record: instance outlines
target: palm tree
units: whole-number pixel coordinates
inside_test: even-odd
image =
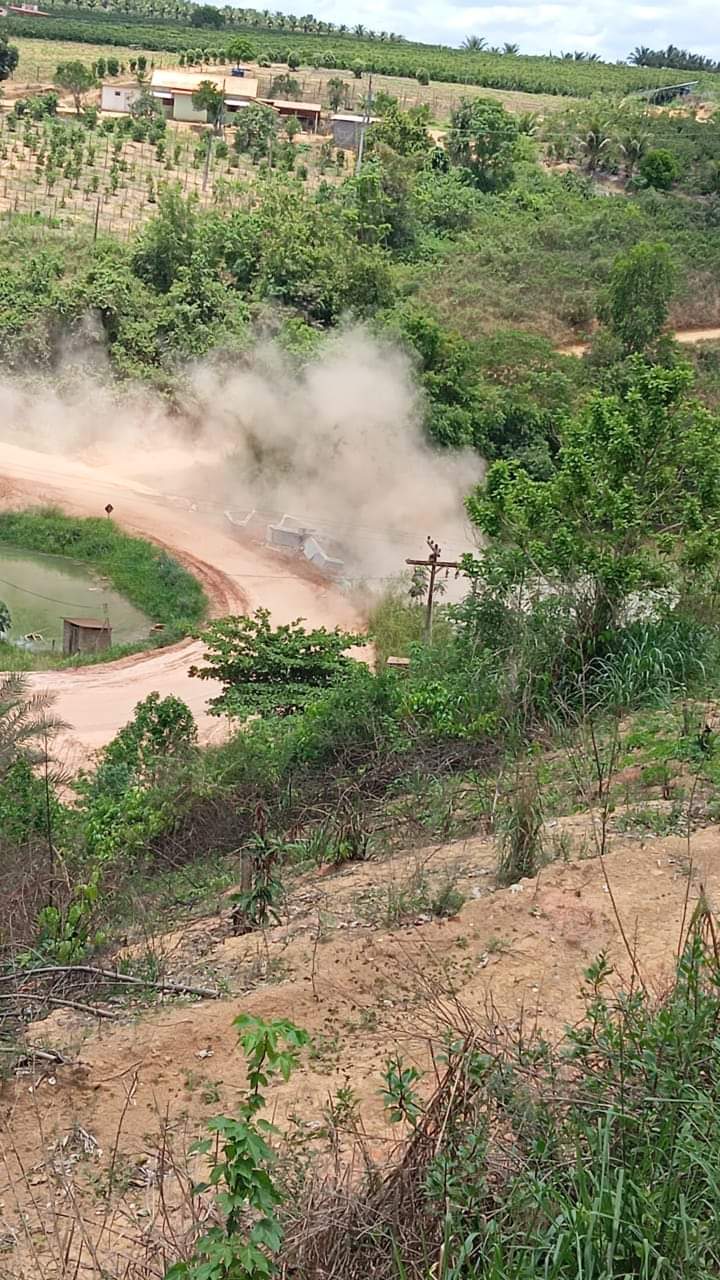
[[[612,140],[607,130],[607,126],[596,120],[590,122],[582,135],[577,139],[583,153],[586,167],[590,173],[594,173],[598,168],[603,151],[609,146]]]
[[[638,66],[647,65],[652,56],[652,50],[646,46],[637,46],[629,56],[628,61],[632,64]]]
[[[467,52],[482,52],[487,46],[487,42],[484,38],[473,35],[465,38],[460,47]]]
[[[503,46],[503,52],[505,55],[509,55],[513,56],[519,54],[519,44],[513,43],[505,42]]]
[[[649,135],[631,132],[620,137],[618,141],[619,148],[623,156],[626,178],[630,180],[647,149],[649,140]]]
[[[58,718],[48,715],[55,701],[55,695],[46,691],[32,692],[25,674],[20,673],[9,673],[0,678],[0,779],[20,757],[34,764],[46,763],[48,740],[67,726]]]

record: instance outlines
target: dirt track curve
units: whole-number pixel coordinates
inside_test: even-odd
[[[677,342],[683,345],[694,345],[706,341],[720,341],[720,328],[703,328],[677,331],[672,335]],[[558,347],[559,354],[567,355],[582,356],[589,350],[590,343],[584,342]]]
[[[304,617],[312,624],[357,628],[360,620],[342,593],[312,575],[297,576],[289,563],[261,549],[240,544],[226,532],[220,511],[194,508],[189,499],[166,497],[134,478],[119,478],[117,464],[92,466],[84,462],[2,443],[0,447],[0,506],[6,508],[41,502],[56,503],[73,515],[101,515],[108,501],[115,507],[113,517],[121,527],[166,546],[202,580],[216,616],[266,606],[278,622]],[[69,670],[33,673],[29,678],[35,688],[49,689],[57,695],[56,711],[71,727],[63,746],[70,765],[77,767],[88,754],[105,744],[130,717],[136,704],[153,691],[180,696],[190,705],[205,741],[222,735],[224,725],[207,715],[206,702],[215,690],[211,683],[189,678],[188,667],[201,656],[202,646],[194,640],[163,649],[134,655],[112,663]],[[186,460],[184,480],[191,469]]]

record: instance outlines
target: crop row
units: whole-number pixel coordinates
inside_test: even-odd
[[[365,71],[391,76],[414,77],[422,69],[435,81],[490,87],[503,90],[586,97],[599,93],[624,94],[673,82],[679,74],[652,68],[616,64],[575,62],[557,57],[510,56],[483,52],[478,53],[427,45],[401,42],[385,44],[350,37],[307,34],[289,36],[249,29],[248,34],[258,56],[285,63],[289,52],[296,54],[303,65],[350,70],[359,62]],[[224,46],[223,32],[205,33],[178,23],[123,21],[115,15],[92,12],[70,17],[54,15],[41,20],[13,16],[7,21],[11,34],[27,38],[134,47],[151,51],[177,52],[196,48],[199,40],[207,39],[216,51]],[[696,76],[707,87],[718,85],[718,77],[706,72]],[[232,39],[233,31],[228,30],[225,41]]]

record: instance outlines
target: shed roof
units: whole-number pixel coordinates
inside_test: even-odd
[[[258,80],[248,77],[237,77],[214,74],[209,72],[203,73],[188,72],[177,68],[156,69],[152,72],[151,85],[153,89],[184,93],[194,93],[202,83],[208,81],[227,96],[239,98],[256,98],[258,91]]]
[[[95,619],[85,618],[80,619],[64,618],[63,622],[76,627],[92,630],[105,630],[109,629],[109,625],[107,621],[103,621]]]
[[[368,117],[362,114],[346,113],[336,113],[331,116],[332,121],[344,122],[362,124],[369,124],[376,123],[380,117],[372,116]]]
[[[318,114],[322,113],[322,105],[317,103],[287,100],[274,98],[267,100],[271,105],[280,110],[284,109],[288,109],[307,113]]]

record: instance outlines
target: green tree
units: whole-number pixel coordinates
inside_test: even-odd
[[[299,69],[301,65],[301,57],[297,52],[289,51],[287,58],[287,65],[289,70],[294,71]]]
[[[452,162],[465,168],[471,173],[477,186],[486,191],[500,190],[510,184],[513,177],[513,161],[518,132],[517,121],[501,104],[493,100],[478,98],[473,100],[463,100],[452,114],[446,147]]]
[[[367,142],[370,149],[377,143],[381,143],[401,155],[423,154],[434,146],[427,129],[428,112],[426,107],[415,108],[406,112],[393,105],[387,111],[380,120],[369,129]]]
[[[554,593],[568,601],[587,654],[592,657],[603,634],[622,622],[630,598],[666,588],[690,597],[694,587],[716,574],[720,560],[720,419],[687,398],[693,375],[686,365],[668,369],[649,366],[637,355],[630,362],[628,382],[621,395],[596,395],[580,415],[567,423],[552,474],[547,480],[534,480],[515,462],[494,463],[484,482],[466,501],[470,517],[488,541],[477,574],[506,593],[535,582],[545,600]]]
[[[428,86],[430,82],[429,72],[423,68],[416,70],[415,77],[419,85]]]
[[[300,86],[298,81],[286,73],[282,73],[272,79],[270,94],[270,98],[289,99],[298,99],[300,95]]]
[[[680,175],[681,169],[680,163],[674,153],[664,148],[657,148],[646,152],[641,159],[639,168],[641,177],[648,185],[660,190],[668,190]]]
[[[19,60],[19,52],[16,46],[9,44],[7,36],[0,32],[0,82],[7,79],[17,67]]]
[[[219,29],[225,25],[225,16],[222,10],[211,4],[193,4],[190,18],[191,26],[195,28],[210,28]]]
[[[227,47],[227,57],[237,66],[244,62],[255,60],[256,53],[256,49],[250,41],[242,37],[234,37],[229,43]]]
[[[136,243],[132,259],[133,269],[139,278],[164,293],[170,289],[180,269],[188,266],[197,245],[197,229],[198,225],[196,206],[192,199],[185,200],[178,185],[163,189],[158,196],[158,212],[156,217],[145,226]]]
[[[267,715],[292,713],[301,709],[321,691],[341,680],[352,666],[352,660],[346,656],[346,649],[360,642],[360,637],[339,630],[327,631],[324,627],[307,632],[300,620],[272,628],[269,610],[258,609],[253,616],[235,616],[212,622],[202,635],[207,650],[204,667],[191,667],[190,675],[221,682],[224,687],[222,694],[210,700],[212,714],[227,714],[244,718],[254,714]]]
[[[344,81],[338,77],[333,77],[328,80],[326,88],[328,104],[333,113],[339,111],[346,101],[347,87]]]
[[[77,114],[80,115],[85,95],[98,85],[97,78],[92,69],[80,61],[74,60],[59,64],[56,68],[54,79],[54,84],[72,96]],[[108,60],[108,69],[111,64]]]
[[[301,123],[297,116],[291,115],[285,119],[282,127],[289,142],[292,144],[295,138],[302,128]]]
[[[626,253],[617,257],[612,266],[609,283],[600,301],[599,315],[622,345],[625,354],[647,351],[659,338],[666,323],[674,284],[674,270],[668,247],[664,244],[640,242]]]
[[[234,145],[238,153],[253,152],[266,156],[271,140],[277,136],[278,117],[272,109],[259,103],[252,103],[237,114]]]
[[[194,108],[199,111],[206,111],[208,120],[213,126],[215,132],[219,133],[222,129],[224,114],[224,94],[211,80],[203,80],[192,94],[192,103]]]
[[[4,638],[9,632],[11,628],[11,616],[10,611],[5,602],[0,600],[0,639]]]
[[[151,120],[160,119],[163,114],[161,105],[147,86],[141,86],[130,107],[131,116],[136,120]]]

